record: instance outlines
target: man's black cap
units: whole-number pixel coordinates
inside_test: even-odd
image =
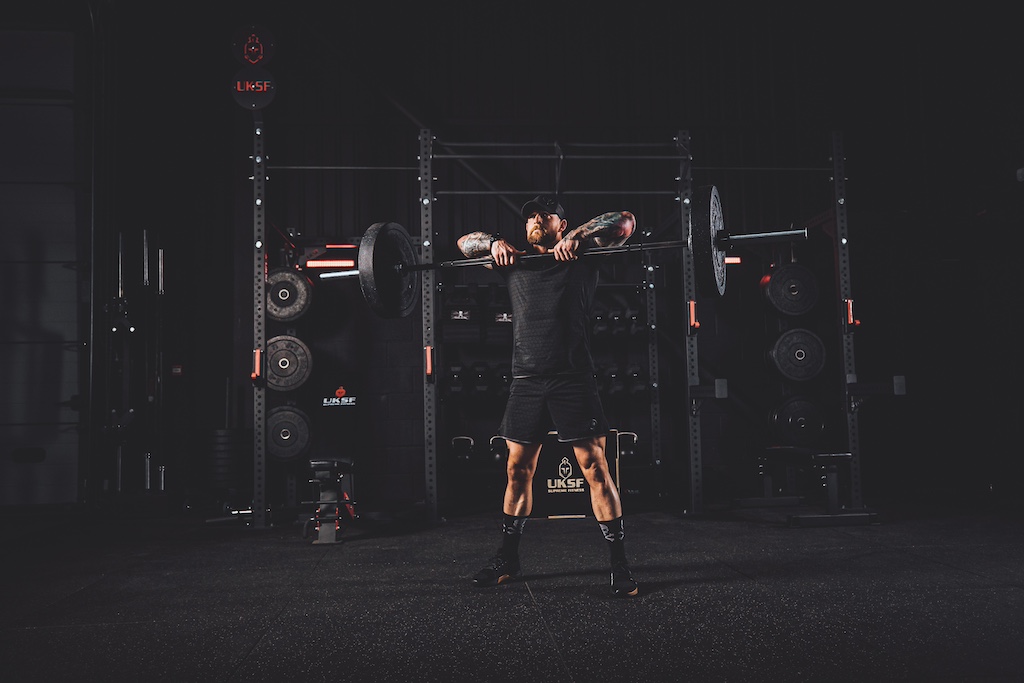
[[[555,214],[564,219],[565,215],[564,209],[556,197],[549,195],[540,195],[528,202],[522,208],[522,218],[527,219],[535,212],[542,212],[550,214]]]

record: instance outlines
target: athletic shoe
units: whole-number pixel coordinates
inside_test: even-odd
[[[472,579],[474,585],[482,587],[495,586],[504,582],[518,575],[521,569],[518,557],[508,558],[498,555],[491,559],[488,564],[476,574]]]
[[[610,578],[610,586],[612,597],[636,597],[639,593],[639,586],[632,576],[628,564],[624,563],[620,563],[612,566]]]

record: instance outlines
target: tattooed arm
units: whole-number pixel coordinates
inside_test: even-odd
[[[621,212],[608,212],[594,218],[563,235],[563,239],[571,239],[601,247],[608,246],[618,246],[624,243],[632,234],[635,228],[635,217],[628,211]]]
[[[466,234],[457,240],[457,246],[466,257],[474,258],[488,255],[495,237],[485,232],[479,231]]]
[[[457,246],[464,255],[471,258],[487,256],[491,256],[494,260],[496,265],[502,266],[511,265],[516,262],[516,256],[525,253],[518,250],[499,236],[480,231],[476,231],[465,235],[458,239]]]
[[[634,232],[636,223],[634,215],[627,211],[620,212],[607,212],[564,234],[562,240],[554,247],[553,251],[557,260],[572,260],[579,257],[577,253],[580,247],[596,246],[600,247],[611,246],[618,246],[624,243]]]

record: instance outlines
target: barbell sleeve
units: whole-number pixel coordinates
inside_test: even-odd
[[[735,243],[749,242],[762,243],[769,243],[789,241],[796,239],[806,240],[809,237],[807,228],[798,229],[735,234],[725,234],[721,236],[720,240],[723,246],[731,246]]]

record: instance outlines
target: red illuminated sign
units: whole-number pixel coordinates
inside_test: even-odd
[[[232,94],[237,103],[245,109],[261,109],[271,103],[276,93],[275,83],[269,72],[259,66],[245,66],[235,76],[232,83]]]
[[[247,39],[243,48],[243,60],[251,64],[256,64],[264,59],[264,47],[257,34],[253,33]]]
[[[235,58],[244,65],[258,65],[265,66],[273,58],[275,42],[273,37],[265,28],[249,25],[240,28],[234,33],[232,44],[232,51]]]
[[[268,80],[259,80],[255,81],[243,80],[237,80],[235,84],[235,91],[241,93],[262,93],[272,91],[273,87],[272,81]]]

